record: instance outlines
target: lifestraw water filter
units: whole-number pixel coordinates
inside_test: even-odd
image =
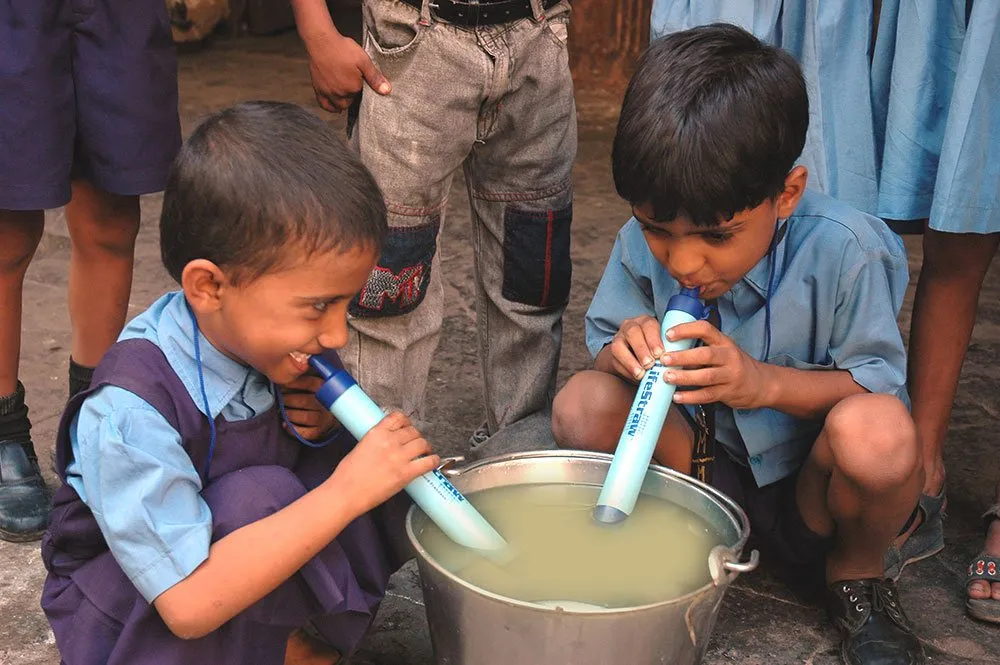
[[[439,470],[433,470],[413,480],[405,488],[414,501],[438,527],[455,542],[469,548],[486,551],[498,551],[507,548],[507,543],[473,506]],[[346,370],[337,368],[320,356],[311,356],[309,362],[324,380],[324,384],[316,393],[317,398],[358,441],[386,415],[362,390]]]
[[[639,385],[594,512],[594,519],[603,524],[616,524],[625,520],[634,508],[675,391],[675,386],[664,382],[665,368],[658,360],[644,375]],[[707,309],[698,297],[698,289],[682,289],[680,293],[670,298],[661,326],[661,336],[665,352],[676,352],[691,348],[697,340],[689,339],[673,342],[666,340],[666,332],[675,326],[705,318]]]

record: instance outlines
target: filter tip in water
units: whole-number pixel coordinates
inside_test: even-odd
[[[606,525],[616,525],[622,523],[628,516],[628,514],[618,509],[608,505],[598,505],[594,507],[593,515],[594,519],[599,523]]]

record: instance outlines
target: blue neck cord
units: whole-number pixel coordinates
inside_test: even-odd
[[[204,473],[204,477],[206,481],[208,480],[210,467],[216,443],[216,427],[215,420],[211,414],[205,386],[204,376],[200,350],[200,330],[195,316],[189,304],[186,303],[193,327],[194,350],[199,382],[200,391],[206,416],[209,420],[210,434],[210,438],[209,449],[205,464]]]
[[[765,348],[763,357],[761,358],[762,362],[767,362],[770,355],[771,341],[772,336],[771,329],[771,310],[770,303],[772,292],[774,287],[776,254],[777,248],[784,236],[785,229],[783,220],[779,220],[779,223],[772,238],[771,244],[768,255],[768,282],[767,291],[765,295]]]
[[[337,428],[333,432],[327,439],[317,442],[310,441],[299,435],[295,426],[289,420],[287,416],[283,398],[279,389],[272,381],[271,386],[278,404],[281,416],[288,432],[301,443],[306,446],[312,448],[322,448],[331,444],[342,432],[344,428]]]
[[[209,450],[205,465],[204,476],[207,481],[217,437],[215,420],[211,415],[204,379],[203,367],[200,350],[200,333],[198,324],[189,304],[187,308],[193,325],[194,351],[200,390],[205,413],[209,420],[210,432]],[[319,442],[310,442],[299,435],[295,427],[288,419],[281,393],[277,386],[271,381],[271,387],[279,407],[280,414],[288,432],[301,443],[312,448],[321,448],[331,444],[341,432],[339,428],[332,435],[323,441]]]

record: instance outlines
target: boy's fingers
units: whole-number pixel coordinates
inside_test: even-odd
[[[663,380],[666,382],[676,386],[698,386],[703,387],[712,386],[724,383],[725,370],[717,367],[691,370],[669,370],[664,373]]]
[[[718,347],[706,346],[702,346],[681,351],[676,351],[664,354],[661,359],[664,365],[668,367],[700,367],[721,364],[719,360]]]
[[[306,374],[288,383],[282,385],[282,389],[286,390],[299,391],[314,393],[322,386],[324,382],[320,377]]]
[[[408,425],[393,431],[391,439],[392,445],[397,446],[404,446],[410,442],[421,438],[420,434],[413,425],[408,424]]]
[[[286,409],[317,410],[321,407],[317,401],[313,393],[289,393],[282,396]]]
[[[625,342],[640,365],[644,368],[652,366],[654,359],[647,344],[645,330],[640,326],[631,326],[621,332]]]
[[[419,437],[406,442],[403,446],[403,453],[410,459],[414,459],[431,453],[431,448],[429,443],[423,437]]]
[[[415,473],[415,477],[432,471],[440,466],[441,460],[439,456],[435,454],[431,454],[426,456],[415,459],[410,463],[410,468]]]
[[[404,428],[410,426],[410,421],[401,411],[391,411],[379,424],[391,431],[396,431]]]
[[[720,401],[720,390],[715,386],[696,390],[675,392],[673,399],[674,403],[693,404],[711,404]]]
[[[318,425],[320,421],[320,414],[315,411],[296,409],[286,409],[286,414],[290,423],[298,427],[300,426],[311,427]]]
[[[680,324],[671,328],[667,332],[667,338],[672,341],[687,339],[701,339],[707,344],[719,344],[724,342],[727,338],[716,328],[706,321],[697,321],[693,322]]]
[[[621,363],[617,358],[612,355],[612,368],[615,373],[622,378],[634,384],[638,382],[641,377],[641,367],[639,370],[640,376],[636,377],[636,370],[634,370],[632,365],[626,366]],[[633,365],[637,368],[637,364]]]
[[[359,58],[358,67],[364,79],[372,89],[381,95],[388,95],[391,91],[391,85],[389,82],[364,51],[359,49],[361,54]]]
[[[642,326],[645,343],[653,360],[658,358],[664,353],[660,323],[656,320],[651,318],[643,322]]]
[[[623,375],[633,377],[634,380],[639,380],[643,376],[644,370],[636,358],[625,340],[621,337],[617,337],[612,344],[612,358],[622,370]]]

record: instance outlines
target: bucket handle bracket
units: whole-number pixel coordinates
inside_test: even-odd
[[[441,458],[441,463],[436,469],[443,475],[449,478],[453,477],[459,474],[461,472],[456,467],[462,464],[466,459],[464,456],[459,455]]]
[[[733,561],[724,561],[722,565],[727,571],[738,574],[743,573],[748,573],[756,569],[759,563],[759,551],[755,549],[751,551],[749,561],[745,562]]]
[[[759,553],[756,549],[751,551],[749,561],[743,562],[738,560],[739,555],[733,549],[720,545],[712,549],[709,555],[709,567],[712,579],[716,586],[722,586],[733,582],[739,574],[751,572],[756,569],[759,563]]]

